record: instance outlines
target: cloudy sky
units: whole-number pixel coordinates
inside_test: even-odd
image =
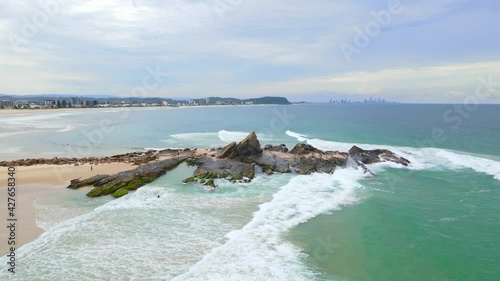
[[[476,94],[476,89],[489,80],[478,100],[484,103],[500,103],[500,1],[492,0],[475,1],[463,0],[308,0],[166,0],[25,0],[23,1],[0,1],[0,94],[93,94],[128,96],[139,95],[170,97],[195,97],[218,96],[251,97],[270,95],[284,95],[293,100],[320,100],[332,97],[351,97],[355,99],[373,96],[404,102],[463,102]]]

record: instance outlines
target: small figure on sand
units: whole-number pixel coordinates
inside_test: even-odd
[[[91,172],[93,170],[93,166],[91,166]]]

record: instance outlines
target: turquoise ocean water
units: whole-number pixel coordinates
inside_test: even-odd
[[[86,199],[83,191],[68,191],[57,198],[41,198],[34,203],[38,225],[46,230],[41,237],[18,250],[18,272],[15,277],[21,280],[360,280],[500,280],[500,147],[500,106],[482,105],[472,110],[451,105],[326,105],[248,106],[85,111],[0,116],[0,160],[34,157],[97,156],[146,149],[189,147],[220,147],[243,138],[251,131],[256,131],[262,145],[286,143],[289,147],[302,141],[324,150],[347,150],[354,144],[367,148],[388,148],[413,162],[409,169],[389,164],[378,164],[368,167],[378,175],[368,179],[359,171],[349,169],[339,170],[334,175],[316,174],[304,176],[288,174],[270,176],[259,174],[251,184],[241,185],[220,181],[218,191],[210,192],[197,186],[180,184],[194,169],[184,165],[136,192],[117,200],[109,198]],[[3,256],[0,260],[0,278],[8,277]]]

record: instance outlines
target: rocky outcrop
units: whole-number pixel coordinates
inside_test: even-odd
[[[264,148],[264,151],[269,151],[280,152],[287,153],[289,151],[285,144],[281,144],[277,146],[270,145],[266,145]]]
[[[256,132],[252,132],[243,140],[239,144],[232,143],[225,147],[222,151],[217,158],[222,159],[235,159],[244,160],[248,157],[258,155],[262,153],[262,149],[255,133]]]
[[[347,158],[347,153],[335,152],[324,152],[308,145],[300,144],[294,147],[290,152],[283,152],[270,150],[266,150],[260,155],[251,158],[258,165],[263,167],[263,171],[267,174],[272,172],[285,173],[295,172],[301,174],[309,174],[314,172],[329,173],[333,173],[336,168],[345,166]]]
[[[195,165],[198,165],[198,167],[195,171],[193,177],[184,180],[184,183],[186,183],[204,180],[217,179],[227,179],[233,181],[252,180],[255,176],[255,166],[242,162],[229,159],[216,159],[209,157],[201,157],[195,161]]]
[[[253,162],[262,167],[266,174],[272,174],[273,172],[284,173],[288,173],[292,172],[291,166],[292,166],[299,160],[292,155],[282,152],[269,151],[265,151],[261,154],[251,158]]]
[[[369,150],[364,150],[354,145],[349,151],[349,157],[360,162],[364,164],[370,164],[382,162],[388,162],[386,161],[394,162],[400,164],[407,167],[410,163],[410,161],[402,157],[399,157],[392,152],[388,150],[381,149]]]
[[[189,161],[189,164],[198,166],[193,176],[184,180],[184,183],[196,182],[203,183],[202,181],[217,179],[227,179],[233,181],[251,181],[255,176],[255,168],[252,164],[254,156],[262,155],[262,149],[254,131],[239,143],[234,142],[221,149],[216,158],[203,154],[193,161]]]
[[[305,155],[309,154],[314,153],[322,154],[323,152],[320,150],[312,146],[307,144],[299,143],[289,152],[292,154],[301,155]]]
[[[217,188],[215,179],[224,179],[236,182],[250,182],[255,176],[257,168],[267,175],[275,173],[296,173],[300,174],[321,173],[334,173],[337,168],[350,167],[361,168],[369,177],[374,175],[365,165],[382,162],[389,161],[408,166],[410,162],[388,150],[379,149],[373,150],[364,150],[354,145],[348,152],[330,151],[323,151],[307,144],[297,144],[290,152],[284,144],[276,146],[267,145],[262,149],[255,133],[253,132],[239,143],[232,143],[223,148],[207,150],[168,150],[156,152],[149,152],[141,154],[139,159],[134,159],[134,163],[141,164],[138,168],[113,175],[99,175],[83,180],[78,179],[72,180],[68,188],[74,189],[90,185],[96,187],[86,195],[93,197],[111,194],[117,198],[126,195],[130,190],[134,190],[154,180],[184,161],[191,165],[197,166],[192,177],[185,179],[183,183],[199,183],[204,187]],[[112,155],[111,159],[131,159],[139,155],[128,154],[117,157]],[[156,160],[160,155],[168,156],[168,160]],[[68,161],[58,159],[56,161]]]
[[[236,142],[233,142],[231,143],[225,147],[222,151],[217,157],[218,158],[222,159],[226,158],[230,158],[231,156],[235,151],[237,144]]]

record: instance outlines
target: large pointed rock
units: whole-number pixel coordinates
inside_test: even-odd
[[[237,143],[236,142],[232,142],[223,149],[223,150],[217,158],[223,159],[224,158],[228,158],[234,151],[237,145]]]
[[[258,155],[262,153],[262,149],[258,139],[255,132],[252,132],[243,140],[239,144],[232,143],[225,147],[221,154],[216,158],[225,159],[223,158],[234,159],[238,159],[242,160],[248,157]]]

